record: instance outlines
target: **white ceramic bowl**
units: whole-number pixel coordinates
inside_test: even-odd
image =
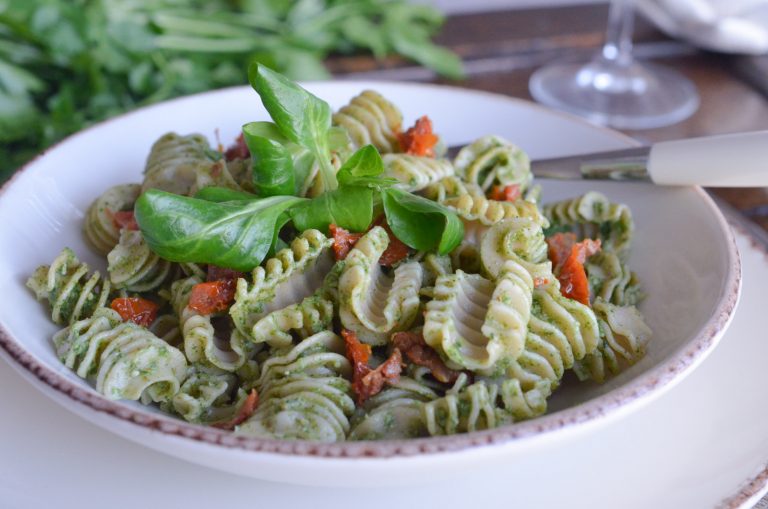
[[[733,316],[740,289],[739,257],[729,227],[709,197],[700,188],[662,188],[649,185],[596,182],[545,182],[544,202],[574,196],[593,188],[631,206],[637,226],[630,265],[638,273],[648,297],[640,306],[655,334],[644,360],[602,385],[588,383],[561,387],[551,400],[549,415],[498,429],[455,436],[414,440],[325,444],[254,439],[190,424],[138,404],[108,401],[58,361],[49,340],[57,329],[46,310],[23,284],[37,265],[50,262],[64,245],[72,248],[87,262],[103,270],[104,262],[86,247],[80,231],[84,212],[94,197],[113,184],[140,180],[144,161],[152,142],[166,131],[200,132],[213,138],[216,128],[225,144],[235,137],[242,123],[267,117],[254,91],[244,87],[202,94],[146,108],[80,132],[39,156],[4,186],[0,198],[0,285],[5,291],[0,313],[0,346],[22,374],[57,402],[97,424],[137,442],[198,463],[264,479],[314,484],[375,484],[420,480],[414,473],[429,468],[430,479],[463,472],[475,465],[491,465],[534,457],[537,448],[572,434],[585,432],[652,399],[691,371],[713,348]],[[411,84],[344,82],[309,83],[308,88],[336,108],[364,88],[377,89],[403,109],[408,124],[421,114],[428,114],[449,145],[462,143],[493,132],[515,141],[534,158],[627,147],[632,141],[519,100],[453,88]]]

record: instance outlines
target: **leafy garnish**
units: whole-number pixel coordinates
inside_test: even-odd
[[[330,165],[330,146],[347,146],[347,138],[330,127],[330,106],[285,77],[257,64],[249,69],[249,76],[274,122],[253,122],[243,126],[243,136],[251,154],[253,179],[259,197],[242,191],[216,187],[203,188],[192,199],[151,189],[140,197],[135,208],[136,220],[151,249],[164,258],[172,261],[206,263],[241,270],[250,270],[276,249],[281,229],[290,220],[299,232],[314,228],[327,233],[331,224],[356,233],[366,231],[383,207],[392,234],[410,248],[447,254],[462,241],[464,224],[451,210],[437,203],[394,187],[397,181],[383,176],[385,169],[381,155],[373,145],[366,145],[350,156],[336,173]],[[296,197],[313,179],[318,164],[320,173],[326,172],[324,192],[311,199]]]
[[[447,254],[459,245],[464,235],[463,223],[454,212],[440,204],[419,196],[397,189],[385,189],[382,193],[383,204],[388,224],[395,236],[411,248],[424,251],[436,251],[440,254]]]
[[[277,240],[277,233],[284,220],[283,212],[304,199],[291,196],[277,196],[260,199],[218,202],[180,196],[151,188],[139,198],[135,207],[135,215],[143,236],[150,248],[160,256],[170,261],[208,263],[247,272],[261,263]]]
[[[248,74],[250,83],[259,95],[265,107],[282,135],[293,142],[307,148],[314,155],[320,166],[320,175],[324,190],[334,190],[337,186],[335,172],[330,163],[329,134],[331,126],[331,110],[329,105],[287,78],[263,65],[254,63],[249,66]]]
[[[384,172],[384,163],[377,149],[372,145],[366,145],[354,153],[344,164],[339,170],[336,177],[340,185],[353,184],[360,179],[367,177],[377,177]]]
[[[234,190],[229,188],[210,186],[201,189],[195,194],[194,198],[215,202],[222,202],[242,200],[250,200],[258,198],[256,195],[247,192]]]
[[[253,183],[259,195],[263,197],[282,195],[292,195],[295,191],[295,171],[292,156],[288,149],[278,141],[260,135],[252,124],[247,124],[242,128],[244,139],[251,155]]]
[[[327,192],[307,202],[298,205],[289,212],[297,229],[302,230],[314,228],[327,233],[330,224],[336,224],[348,230],[358,232],[366,230],[373,220],[373,212],[374,190],[368,187],[350,186]]]
[[[290,212],[295,226],[300,230],[315,228],[326,232],[332,223],[344,229],[358,232],[366,230],[373,220],[374,204],[378,197],[378,191],[391,185],[391,181],[380,176],[384,170],[384,164],[378,151],[373,145],[367,145],[355,152],[342,166],[336,175],[340,187],[333,191],[326,192],[308,202],[296,207]]]
[[[336,175],[337,180],[340,186],[366,186],[380,190],[398,183],[397,179],[382,177],[381,175],[384,171],[384,163],[377,149],[372,145],[366,145],[353,154],[342,166],[339,170]]]

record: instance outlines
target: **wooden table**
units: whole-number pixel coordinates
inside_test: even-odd
[[[607,21],[607,5],[599,4],[556,8],[517,10],[462,15],[449,18],[438,41],[459,53],[466,62],[467,78],[463,81],[450,83],[464,87],[495,92],[531,100],[527,82],[535,69],[554,60],[587,61],[601,45]],[[768,97],[743,79],[743,68],[750,65],[748,60],[701,51],[686,44],[666,37],[640,17],[636,24],[636,54],[639,58],[656,60],[683,73],[695,83],[701,96],[701,106],[695,114],[684,122],[658,129],[623,131],[642,142],[650,142],[733,132],[768,129]],[[395,58],[377,62],[369,57],[345,57],[331,60],[330,65],[335,74],[344,76],[448,83],[430,72]],[[737,189],[712,188],[711,192],[745,214],[768,231],[768,188]]]

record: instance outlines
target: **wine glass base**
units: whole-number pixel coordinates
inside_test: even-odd
[[[535,100],[545,105],[581,116],[595,123],[625,129],[646,129],[670,125],[686,119],[698,109],[699,97],[695,87],[687,78],[672,69],[648,63],[631,62],[623,65],[615,62],[599,58],[587,64],[555,64],[541,68],[532,75],[529,85],[530,91]]]

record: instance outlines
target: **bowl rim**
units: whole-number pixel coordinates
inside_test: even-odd
[[[68,379],[38,360],[0,323],[0,347],[21,367],[42,382],[73,401],[126,422],[167,435],[210,445],[288,456],[323,458],[354,458],[381,459],[460,451],[485,446],[516,441],[529,437],[544,436],[565,428],[573,428],[617,413],[631,403],[640,402],[663,389],[669,388],[687,372],[695,367],[712,350],[732,319],[739,298],[741,286],[741,263],[734,235],[724,216],[711,197],[698,185],[692,188],[711,210],[720,228],[726,234],[729,265],[724,292],[719,298],[713,313],[697,334],[680,347],[666,360],[630,382],[586,402],[529,420],[486,430],[453,435],[410,439],[328,443],[278,440],[251,437],[187,422],[174,417],[137,408],[115,400],[111,400]],[[519,103],[589,126],[630,145],[641,145],[638,141],[617,131],[592,124],[579,117],[547,108],[530,101],[495,93],[445,85],[390,81],[353,81],[332,80],[307,84],[355,83],[359,88],[395,85],[422,89],[435,88],[488,96],[498,99]],[[0,200],[10,190],[17,178],[47,154],[61,145],[110,123],[176,102],[195,101],[208,95],[223,94],[250,87],[246,85],[219,89],[176,98],[140,108],[103,121],[73,134],[46,149],[24,165],[0,188]]]

